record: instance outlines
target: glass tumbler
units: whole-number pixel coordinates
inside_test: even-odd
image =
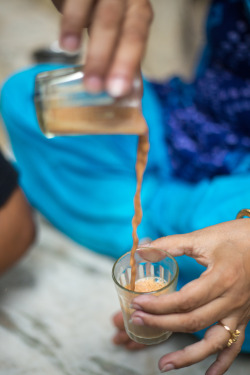
[[[130,260],[131,252],[129,252],[120,257],[115,263],[112,270],[112,275],[118,295],[123,315],[125,327],[126,331],[130,338],[136,342],[148,345],[157,344],[169,338],[172,332],[170,332],[160,328],[134,325],[131,320],[131,315],[135,310],[131,308],[132,300],[137,296],[144,294],[159,296],[174,292],[176,289],[179,271],[178,265],[175,259],[165,251],[160,249],[148,247],[139,247],[135,253],[136,271],[135,286],[139,283],[146,286],[148,282],[153,283],[157,290],[138,292],[129,290],[131,279],[131,271]],[[157,285],[160,285],[160,290]]]
[[[147,132],[147,127],[141,113],[141,106],[142,86],[140,77],[136,77],[133,83],[133,87],[129,95],[119,98],[111,97],[107,92],[103,92],[96,94],[92,94],[87,91],[84,85],[84,67],[80,65],[61,69],[57,69],[40,73],[36,76],[35,83],[35,91],[34,100],[38,122],[43,133],[47,138],[63,135],[106,134],[143,134]]]

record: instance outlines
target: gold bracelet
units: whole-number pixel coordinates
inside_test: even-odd
[[[239,211],[236,217],[236,219],[239,219],[245,217],[249,217],[250,219],[250,209],[243,209]]]

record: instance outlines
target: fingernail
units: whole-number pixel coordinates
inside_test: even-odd
[[[66,35],[62,37],[61,42],[61,47],[66,50],[69,51],[74,51],[78,49],[79,48],[80,40],[76,35]]]
[[[142,318],[138,317],[133,317],[130,319],[130,323],[131,322],[136,325],[143,326],[144,324],[144,320],[143,322]]]
[[[128,83],[125,79],[118,77],[117,78],[113,78],[108,82],[107,86],[107,90],[111,96],[115,97],[119,97],[124,95],[128,93],[130,88],[129,84]]]
[[[137,304],[133,303],[131,303],[130,306],[131,309],[140,310],[142,310],[142,307]]]
[[[161,373],[170,371],[176,368],[174,366],[173,364],[168,364],[161,369]]]
[[[149,241],[145,242],[142,242],[141,245],[142,248],[147,247],[153,246],[151,244],[152,240],[151,242]]]
[[[100,92],[103,88],[103,84],[101,79],[97,76],[92,76],[88,77],[85,77],[84,82],[87,89],[89,91],[93,93],[95,93]]]

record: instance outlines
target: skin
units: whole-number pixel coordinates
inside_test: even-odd
[[[84,81],[87,88],[90,92],[98,92],[105,89],[113,96],[118,97],[129,93],[132,87],[133,80],[140,68],[140,64],[143,57],[149,32],[150,25],[153,17],[152,9],[149,0],[64,0],[52,0],[58,10],[62,12],[62,16],[60,28],[60,43],[63,48],[69,51],[74,51],[80,48],[81,44],[83,28],[88,28],[90,36],[84,69],[85,75]]]
[[[0,275],[4,272],[18,261],[24,254],[35,239],[35,227],[31,210],[21,189],[17,187],[5,204],[0,210],[0,224],[1,222],[0,231]]]
[[[198,278],[185,285],[180,291],[164,296],[156,297],[148,295],[137,297],[132,301],[136,310],[132,316],[134,324],[160,327],[175,332],[182,332],[193,333],[209,326],[203,339],[178,351],[166,355],[159,360],[159,368],[163,372],[188,366],[203,360],[212,354],[218,353],[217,359],[207,370],[206,375],[220,375],[226,372],[240,351],[244,340],[244,334],[246,326],[250,319],[250,252],[249,243],[250,219],[240,219],[213,226],[187,234],[164,237],[152,242],[150,246],[166,250],[175,257],[186,255],[191,257],[206,267],[206,271]],[[121,313],[114,316],[114,323],[118,330],[113,342],[118,345],[124,345],[128,348],[132,345],[124,330]],[[219,321],[230,327],[233,331],[237,329],[241,332],[238,341],[228,349],[227,345],[230,335],[221,325],[212,325]],[[134,345],[130,348],[136,349],[141,347]]]

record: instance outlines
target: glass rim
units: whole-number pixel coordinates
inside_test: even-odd
[[[153,249],[162,251],[167,254],[167,255],[174,263],[176,267],[176,271],[172,280],[169,282],[163,287],[154,291],[148,292],[138,292],[127,289],[120,284],[117,280],[114,274],[114,271],[117,264],[122,258],[131,253],[131,251],[129,251],[124,254],[117,259],[114,264],[112,268],[112,278],[114,282],[118,287],[127,292],[138,295],[153,294],[160,292],[169,287],[177,278],[179,274],[179,267],[177,262],[175,258],[169,253],[165,250],[155,247],[145,247],[141,246],[136,249],[136,251],[137,251],[141,249]]]

